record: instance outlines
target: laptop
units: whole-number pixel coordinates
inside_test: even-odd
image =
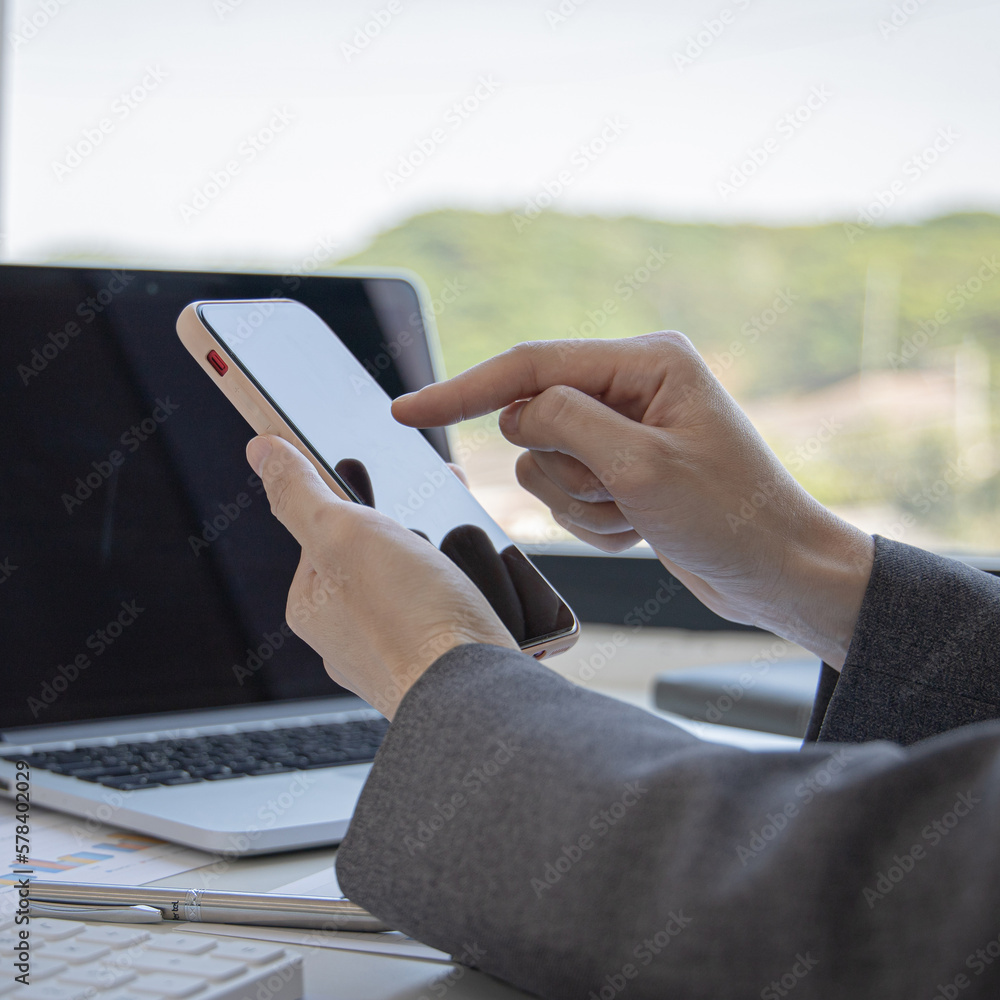
[[[190,300],[294,296],[323,317],[392,397],[434,380],[436,353],[420,292],[403,273],[323,275],[233,274],[0,265],[0,521],[0,628],[3,686],[0,704],[0,795],[13,799],[19,777],[29,770],[31,803],[225,855],[248,855],[336,843],[342,838],[387,723],[378,713],[328,678],[320,658],[284,623],[287,590],[299,557],[298,545],[271,514],[262,486],[244,459],[250,429],[189,356],[175,334],[176,316]],[[448,459],[446,434],[438,428],[425,436]]]

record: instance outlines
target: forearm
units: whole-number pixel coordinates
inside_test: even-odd
[[[811,748],[801,753],[753,754],[700,741],[647,713],[573,687],[519,653],[478,646],[454,650],[436,663],[405,697],[371,775],[337,864],[345,892],[389,922],[450,953],[472,955],[482,969],[544,997],[580,997],[625,983],[630,997],[701,996],[722,1000],[759,996],[808,955],[808,975],[797,989],[804,998],[843,995],[901,998],[927,994],[962,970],[966,955],[996,934],[1000,910],[993,888],[1000,877],[992,832],[1000,820],[995,765],[1000,749],[1000,727],[978,728],[915,752],[889,746]],[[918,844],[923,849],[903,882],[888,881],[885,872]],[[929,929],[924,914],[939,911],[960,894],[964,904]],[[975,984],[993,990],[997,966]],[[949,830],[946,839],[934,833],[935,819]],[[956,807],[962,820],[949,828]]]

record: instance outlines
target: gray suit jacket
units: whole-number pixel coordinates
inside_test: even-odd
[[[521,653],[490,646],[462,646],[441,657],[405,696],[371,773],[338,860],[339,881],[351,898],[415,937],[532,993],[551,998],[757,998],[934,999],[1000,996],[1000,581],[956,562],[877,537],[875,566],[843,672],[823,671],[808,742],[801,752],[754,753],[704,742],[651,714],[580,689]]]

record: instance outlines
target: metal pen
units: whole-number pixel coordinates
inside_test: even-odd
[[[289,927],[344,931],[382,932],[391,929],[376,917],[349,900],[323,897],[146,886],[122,886],[31,880],[28,900],[41,916],[86,918],[109,919],[112,911],[120,912],[122,922],[144,922],[140,914],[151,916],[150,910],[157,910],[164,920]]]

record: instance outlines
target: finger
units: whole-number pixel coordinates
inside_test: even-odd
[[[615,553],[623,551],[639,543],[643,539],[636,531],[632,530],[616,534],[599,534],[568,522],[560,524],[566,530],[580,540],[604,552]],[[556,522],[562,522],[561,516],[556,516]]]
[[[447,465],[467,489],[470,488],[466,472],[462,467],[455,463],[448,462]]]
[[[630,531],[631,526],[615,503],[610,501],[594,503],[581,501],[567,494],[549,478],[533,459],[531,453],[525,453],[517,462],[515,469],[519,483],[549,508],[558,522],[566,527],[578,527],[597,534],[607,535]]]
[[[535,464],[564,492],[572,498],[590,503],[600,503],[612,500],[611,494],[590,469],[576,459],[558,452],[534,451],[526,451],[519,457],[518,462],[527,462],[529,458]]]
[[[310,462],[291,444],[273,435],[255,437],[247,444],[247,459],[263,482],[273,513],[306,551],[316,551],[330,536],[330,518],[349,509],[354,513],[367,509],[340,499],[323,482]]]
[[[414,393],[398,397],[392,405],[392,413],[401,423],[421,427],[440,426],[486,414],[517,400],[533,397],[553,385],[568,385],[591,395],[600,395],[607,390],[613,378],[616,364],[623,354],[624,341],[579,340],[534,342],[521,344],[444,382],[433,383]]]
[[[527,559],[513,544],[501,551],[500,556],[519,599],[523,611],[525,635],[526,640],[537,639],[556,632],[572,624],[572,616],[568,608]]]
[[[451,559],[481,591],[505,626],[519,643],[525,638],[524,613],[512,581],[504,564],[487,534],[478,526],[467,524],[452,529],[441,542],[441,551]]]
[[[347,485],[364,506],[375,507],[374,493],[370,477],[364,464],[359,459],[345,458],[336,464],[334,470]]]
[[[547,389],[534,398],[509,409],[501,415],[500,428],[505,438],[515,445],[535,451],[558,452],[576,459],[590,470],[603,486],[618,499],[622,499],[620,487],[624,485],[623,476],[638,462],[638,449],[648,441],[651,429],[621,414],[581,391],[564,385]],[[665,433],[659,429],[658,448],[666,443]]]

